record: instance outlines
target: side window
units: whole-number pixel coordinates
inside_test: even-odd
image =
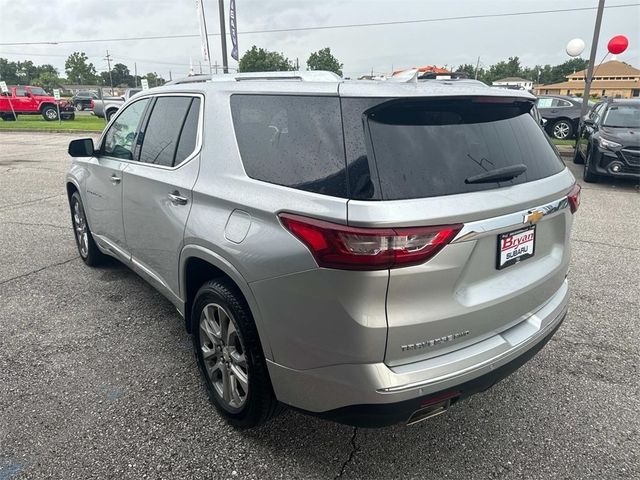
[[[179,145],[181,131],[189,119],[189,115],[194,98],[181,96],[162,96],[157,98],[144,132],[144,137],[139,160],[142,162],[170,167],[174,165]],[[186,137],[184,149],[188,148]],[[184,160],[186,156],[179,160],[176,164]],[[197,126],[197,114],[195,122]]]
[[[196,147],[200,106],[200,98],[193,98],[183,125],[175,156],[174,166],[181,164],[185,160],[193,153]]]
[[[340,108],[338,97],[236,94],[231,96],[231,108],[236,138],[244,167],[248,176],[258,180],[316,193],[341,197],[347,197],[346,169]]]
[[[16,91],[16,97],[26,97],[26,89],[23,87],[16,87],[15,93]]]
[[[136,137],[139,131],[139,126],[141,118],[150,99],[145,98],[130,105],[119,115],[106,133],[100,154],[103,155],[128,160],[132,160]]]
[[[550,108],[552,105],[553,100],[552,98],[542,97],[544,98],[539,98],[537,102],[537,107],[540,108]]]
[[[604,103],[595,107],[592,111],[591,116],[590,114],[590,119],[595,123],[600,119],[604,110],[605,105]]]
[[[558,102],[557,106],[560,107],[570,107],[572,106],[571,102],[564,100],[558,99],[557,102]]]

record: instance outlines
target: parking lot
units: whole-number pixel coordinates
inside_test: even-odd
[[[585,185],[573,233],[570,312],[563,326],[541,353],[517,372],[493,388],[451,408],[447,413],[412,427],[399,426],[383,429],[356,429],[288,411],[258,430],[243,433],[225,425],[209,404],[195,364],[190,339],[172,305],[132,272],[115,261],[100,269],[87,268],[77,256],[63,182],[70,159],[65,151],[69,140],[79,135],[0,133],[0,480],[19,478],[256,478],[345,479],[406,478],[468,479],[475,478],[558,478],[587,479],[640,478],[640,200],[640,191],[632,182],[606,181]],[[580,170],[568,161],[577,178]]]

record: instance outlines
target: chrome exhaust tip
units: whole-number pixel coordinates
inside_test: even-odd
[[[450,407],[452,398],[448,398],[448,399],[437,402],[424,407],[419,409],[412,414],[406,423],[407,426],[414,425],[421,422],[433,417],[437,416],[445,412]]]

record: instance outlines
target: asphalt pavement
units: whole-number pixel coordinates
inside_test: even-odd
[[[572,239],[570,314],[557,334],[534,359],[492,389],[453,406],[447,413],[412,427],[398,426],[382,429],[356,429],[288,411],[257,431],[237,432],[218,417],[207,400],[192,353],[190,339],[172,305],[131,271],[115,261],[98,270],[84,266],[76,251],[64,187],[64,174],[70,162],[65,150],[72,135],[0,133],[0,479],[185,478],[320,479],[486,479],[599,479],[640,478],[640,192],[633,182],[610,181],[585,185]]]

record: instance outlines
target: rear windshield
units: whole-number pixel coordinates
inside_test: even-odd
[[[545,134],[529,112],[532,106],[529,102],[496,103],[490,98],[475,99],[417,100],[397,100],[387,101],[371,108],[371,99],[343,99],[343,110],[354,109],[361,112],[370,143],[368,150],[374,155],[380,189],[379,194],[381,198],[390,200],[429,197],[486,190],[538,180],[560,172],[565,167]],[[510,180],[468,183],[469,179],[495,170],[524,164],[527,170]]]

